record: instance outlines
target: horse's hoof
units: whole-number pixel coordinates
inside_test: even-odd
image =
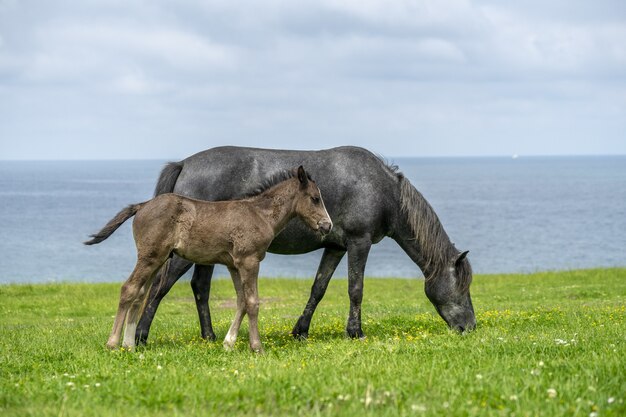
[[[366,336],[365,335],[361,329],[349,329],[348,327],[347,331],[347,335],[352,339],[361,339],[359,340],[365,339]]]
[[[308,332],[296,332],[295,330],[291,332],[292,337],[296,340],[302,341],[306,341],[308,337]]]
[[[141,329],[137,329],[135,336],[135,342],[139,347],[139,345],[143,346],[147,344],[148,335],[148,331],[146,331]]]
[[[203,335],[202,338],[207,341],[210,342],[215,342],[217,339],[215,334],[213,333],[208,334],[210,335]]]

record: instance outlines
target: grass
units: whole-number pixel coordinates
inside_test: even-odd
[[[0,285],[0,412],[1,416],[166,415],[371,415],[382,416],[409,415],[626,416],[626,269],[605,269],[522,275],[476,276],[471,289],[479,328],[465,337],[449,332],[423,294],[423,283],[418,280],[368,278],[365,282],[363,321],[366,340],[349,340],[343,335],[348,306],[345,280],[334,279],[313,320],[308,342],[293,341],[289,333],[309,294],[310,280],[265,279],[260,282],[261,304],[260,326],[266,354],[257,356],[248,350],[245,320],[234,352],[225,352],[220,343],[201,341],[190,286],[179,283],[163,303],[154,323],[149,345],[134,352],[105,350],[104,346],[117,303],[120,284]],[[232,283],[224,280],[214,282],[211,302],[215,331],[223,338],[234,313]]]

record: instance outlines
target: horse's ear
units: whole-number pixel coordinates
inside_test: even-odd
[[[457,256],[457,257],[455,261],[455,266],[457,266],[457,268],[460,264],[466,257],[469,252],[470,251],[465,251],[461,253]]]
[[[297,172],[298,178],[302,186],[307,186],[308,184],[308,176],[304,169],[302,165],[301,164],[298,168]]]

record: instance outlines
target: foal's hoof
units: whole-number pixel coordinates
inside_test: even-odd
[[[264,350],[262,346],[251,346],[251,348],[252,352],[253,352],[260,355],[264,354]]]
[[[112,350],[116,350],[118,348],[117,343],[115,343],[107,342],[105,346],[106,346],[107,349]]]

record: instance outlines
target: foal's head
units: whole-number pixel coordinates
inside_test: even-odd
[[[297,178],[299,182],[299,187],[295,203],[296,213],[305,223],[309,227],[314,230],[319,231],[324,235],[330,233],[333,225],[322,199],[320,191],[316,184],[308,175],[304,170],[303,166],[299,166],[297,170]]]

